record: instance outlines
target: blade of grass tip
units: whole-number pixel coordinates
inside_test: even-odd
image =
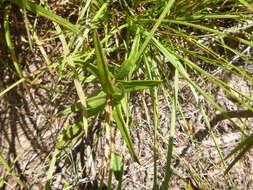
[[[100,82],[102,86],[102,87],[106,94],[108,94],[112,95],[114,91],[112,84],[111,78],[107,65],[105,56],[99,39],[97,31],[95,31],[93,37],[94,44],[95,46],[95,50],[97,61],[97,66],[99,73]]]
[[[178,97],[178,88],[179,76],[177,68],[175,71],[174,83],[173,98],[171,108],[171,120],[169,136],[168,143],[168,147],[167,158],[165,174],[164,179],[162,184],[162,188],[163,190],[167,190],[168,188],[169,182],[173,172],[171,164],[172,164],[172,158],[173,148],[174,138],[176,123],[176,116]]]
[[[239,19],[244,17],[244,15],[232,14],[207,14],[209,15],[203,14],[196,14],[198,15],[194,15],[186,16],[178,17],[174,20],[192,20],[190,21],[196,20],[213,19]]]
[[[93,23],[97,21],[99,19],[104,16],[103,13],[108,6],[109,4],[109,2],[107,2],[103,3],[103,4],[97,12],[95,16],[93,17],[92,22]]]
[[[9,0],[10,2],[15,4],[36,14],[38,14],[47,18],[67,28],[73,32],[78,35],[82,34],[81,33],[78,27],[75,25],[71,23],[65,19],[59,16],[44,8],[36,4],[30,2],[26,0]]]

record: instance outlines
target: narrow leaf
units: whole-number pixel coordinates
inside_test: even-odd
[[[97,60],[97,66],[99,73],[100,82],[105,93],[110,95],[113,94],[113,86],[111,81],[111,77],[108,69],[105,56],[97,33],[95,30],[93,37],[93,39],[95,47],[95,52]]]
[[[126,81],[121,80],[117,81],[120,82],[124,87],[127,93],[128,92],[134,91],[147,89],[152,87],[157,86],[163,82],[162,80],[136,80]]]
[[[138,51],[140,42],[140,37],[139,30],[137,30],[131,49],[130,55],[129,55],[128,59],[123,62],[116,75],[117,78],[123,79],[128,76],[128,75],[131,70],[133,71],[136,66],[136,60],[138,55]]]
[[[94,115],[100,111],[102,110],[106,103],[106,94],[102,91],[97,91],[95,92],[87,98],[87,116],[90,117]],[[65,109],[59,113],[57,114],[62,115],[66,115],[71,113],[74,112],[80,111],[82,108],[82,106],[80,102],[78,103],[76,103]]]
[[[113,112],[113,116],[117,124],[117,128],[119,129],[124,140],[127,146],[134,161],[135,161],[140,164],[140,163],[136,155],[132,141],[130,136],[126,125],[121,112],[120,104],[116,106],[115,105]]]
[[[11,2],[19,6],[32,12],[36,14],[38,14],[47,18],[67,28],[72,31],[76,34],[80,34],[80,31],[77,26],[74,25],[70,23],[70,22],[63,18],[44,8],[27,0],[8,0]]]

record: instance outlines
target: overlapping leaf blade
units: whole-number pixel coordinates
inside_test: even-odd
[[[70,23],[70,22],[63,18],[44,8],[39,5],[38,5],[27,0],[8,0],[11,2],[36,14],[38,14],[47,18],[65,27],[74,32],[74,33],[79,35],[80,33],[80,31],[77,26]]]
[[[111,79],[112,77],[110,73],[109,72],[105,56],[97,33],[95,30],[93,37],[93,39],[95,47],[95,51],[97,62],[97,66],[99,73],[99,79],[102,86],[104,92],[109,95],[112,95],[114,91],[113,86]]]

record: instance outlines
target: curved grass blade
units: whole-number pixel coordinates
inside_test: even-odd
[[[63,18],[44,8],[36,4],[32,3],[27,0],[9,0],[10,2],[15,4],[36,14],[38,14],[47,18],[67,28],[76,34],[79,35],[81,34],[79,28],[75,25],[70,23],[70,22]]]
[[[205,26],[192,23],[188,22],[190,21],[173,20],[164,19],[162,22],[165,23],[171,23],[176,24],[183,25],[195,28],[201,30],[209,32],[215,35],[217,35],[221,37],[226,37],[226,36],[236,40],[239,42],[244,43],[244,44],[249,46],[253,46],[253,45],[252,41],[243,39],[239,37],[234,36],[229,33],[234,32],[236,31],[227,31],[225,30],[221,31],[216,29],[210,28]],[[140,22],[154,22],[157,20],[153,19],[140,19]]]

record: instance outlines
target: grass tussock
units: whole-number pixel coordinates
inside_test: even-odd
[[[253,189],[252,171],[253,120],[252,71],[253,34],[252,3],[243,0],[233,1],[164,0],[156,1],[123,0],[113,1],[93,0],[79,1],[62,0],[58,1],[2,0],[0,4],[0,73],[0,162],[0,189],[157,189]]]

